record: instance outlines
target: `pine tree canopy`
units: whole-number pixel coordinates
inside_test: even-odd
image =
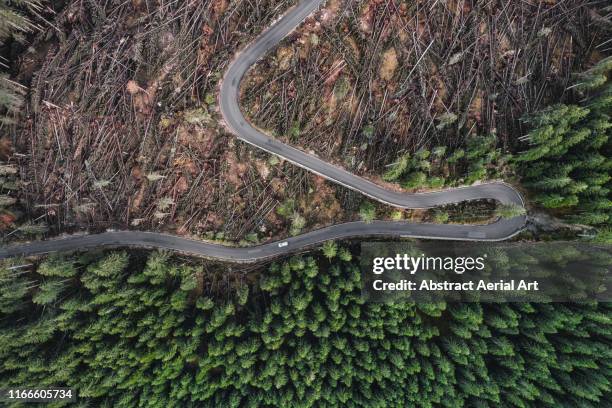
[[[591,69],[577,76],[575,88],[579,93],[579,104],[550,106],[525,120],[532,128],[525,138],[528,147],[514,158],[522,175],[524,185],[535,193],[533,199],[545,208],[562,209],[571,221],[591,225],[608,225],[612,223],[611,210],[609,206],[594,206],[593,202],[605,202],[610,200],[612,160],[612,120],[610,116],[612,112],[612,58],[608,57],[597,64]],[[589,214],[583,213],[588,208]]]
[[[0,269],[0,381],[3,387],[30,385],[70,387],[77,390],[80,406],[113,407],[483,407],[612,407],[612,324],[610,304],[586,303],[429,304],[365,302],[361,295],[361,274],[358,264],[341,247],[333,259],[296,256],[271,265],[260,277],[237,284],[211,284],[200,266],[156,252],[150,254],[118,252],[49,258],[31,269],[9,269],[8,261]],[[517,260],[533,267],[539,262],[534,257]],[[559,254],[559,262],[567,262],[572,253]]]

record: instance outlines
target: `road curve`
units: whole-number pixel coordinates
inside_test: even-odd
[[[0,247],[0,258],[36,255],[53,252],[82,250],[98,247],[139,247],[165,249],[208,258],[238,262],[252,262],[298,251],[325,241],[356,237],[404,237],[449,240],[498,241],[508,239],[522,230],[527,219],[523,216],[507,219],[501,219],[488,225],[445,225],[396,221],[352,222],[334,225],[276,242],[245,248],[230,247],[161,233],[134,231],[117,231],[98,234],[69,236],[62,238]],[[504,204],[524,205],[521,195],[509,185],[502,182],[496,182],[424,193],[406,193],[389,190],[311,155],[269,137],[249,124],[239,107],[241,81],[248,69],[267,52],[274,47],[322,4],[324,0],[306,0],[293,7],[240,53],[230,65],[222,81],[219,98],[221,112],[227,125],[240,139],[261,149],[277,155],[305,169],[381,202],[402,208],[427,208],[469,200],[494,199]]]
[[[506,204],[513,203],[519,205],[524,205],[521,196],[513,187],[501,182],[494,182],[477,185],[423,193],[408,193],[389,190],[319,158],[287,145],[266,135],[251,125],[244,116],[239,106],[240,96],[240,82],[251,66],[276,45],[322,4],[325,0],[306,0],[291,9],[242,51],[230,65],[222,81],[219,97],[220,110],[227,125],[238,138],[258,148],[279,156],[301,167],[325,178],[361,193],[383,203],[402,208],[428,208],[470,200],[485,199],[494,199]]]

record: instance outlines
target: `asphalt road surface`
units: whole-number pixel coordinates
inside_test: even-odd
[[[505,239],[516,233],[522,225],[519,221],[498,223],[500,227],[494,230],[499,235],[493,235],[489,225],[470,226],[466,225],[446,225],[442,228],[436,224],[430,224],[384,221],[375,221],[368,224],[361,222],[354,222],[339,224],[317,230],[279,241],[252,247],[238,248],[203,242],[166,234],[136,231],[125,231],[107,232],[99,234],[71,236],[64,238],[42,241],[36,241],[26,244],[0,247],[0,258],[34,255],[64,251],[77,251],[100,247],[133,247],[166,249],[207,258],[239,262],[252,262],[302,250],[325,241],[359,236],[368,237],[392,236],[454,240],[497,241]]]
[[[280,241],[247,248],[238,248],[203,242],[160,233],[132,231],[119,231],[88,235],[69,236],[64,238],[0,247],[0,258],[33,255],[63,251],[72,251],[100,247],[118,247],[127,246],[165,249],[209,258],[240,262],[252,262],[300,250],[328,240],[356,237],[406,237],[449,240],[496,241],[510,238],[520,232],[527,220],[523,215],[509,219],[501,219],[488,225],[448,225],[385,221],[375,221],[371,223],[355,222],[334,225]],[[521,195],[510,185],[500,182],[496,182],[424,193],[406,193],[389,190],[307,153],[279,142],[251,126],[243,115],[239,105],[240,82],[249,68],[319,7],[325,0],[306,0],[293,7],[240,53],[230,65],[223,79],[219,95],[220,109],[227,126],[242,140],[258,148],[279,156],[305,169],[381,202],[402,208],[427,208],[469,200],[494,199],[504,204],[524,205]]]

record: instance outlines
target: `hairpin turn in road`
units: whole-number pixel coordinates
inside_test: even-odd
[[[298,251],[325,241],[355,237],[389,236],[449,240],[498,241],[510,238],[522,230],[526,221],[525,215],[508,219],[500,219],[488,225],[451,225],[416,223],[398,221],[350,222],[331,226],[279,241],[246,248],[231,247],[154,232],[128,231],[107,232],[99,234],[70,236],[62,238],[0,247],[0,258],[34,255],[62,251],[70,251],[101,247],[115,247],[128,246],[165,249],[209,258],[239,262],[250,262]],[[501,181],[424,193],[408,193],[389,190],[314,156],[275,140],[252,126],[243,115],[239,105],[241,81],[248,69],[308,17],[317,10],[324,0],[307,0],[301,2],[287,12],[241,52],[230,65],[222,81],[219,96],[220,110],[226,124],[238,138],[260,149],[276,155],[320,176],[379,201],[399,208],[427,208],[470,200],[494,199],[503,204],[524,205],[521,195],[511,186]]]

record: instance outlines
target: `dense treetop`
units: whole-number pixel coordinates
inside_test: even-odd
[[[361,297],[361,273],[347,250],[326,245],[324,257],[296,257],[271,265],[254,284],[219,285],[213,294],[200,266],[181,262],[161,253],[151,253],[145,260],[141,255],[122,252],[46,259],[36,269],[3,267],[0,273],[0,387],[29,385],[74,387],[78,392],[80,406],[135,407],[209,406],[294,407],[325,406],[383,407],[436,406],[598,407],[611,405],[612,351],[612,323],[609,304],[394,304],[364,303]]]
[[[606,58],[587,71],[577,76],[574,86],[581,99],[580,103],[555,105],[527,118],[527,122],[532,126],[532,130],[523,138],[528,146],[516,157],[525,186],[535,192],[533,199],[546,208],[561,209],[571,213],[570,219],[575,222],[594,225],[611,223],[612,202],[610,198],[611,194],[612,146],[612,120],[610,116],[612,109],[612,58]]]

